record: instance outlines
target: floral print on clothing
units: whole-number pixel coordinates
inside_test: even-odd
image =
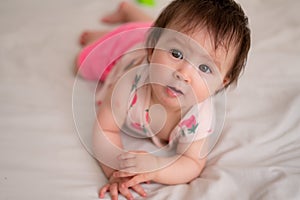
[[[147,129],[146,129],[145,125],[143,125],[139,123],[135,122],[137,123],[132,122],[131,125],[131,126],[140,131],[143,131],[143,133],[147,133]]]
[[[196,117],[193,115],[192,114],[189,118],[180,122],[179,126],[181,129],[181,133],[184,137],[187,134],[195,134],[196,132],[197,126],[198,128],[199,123],[196,122]]]
[[[141,75],[136,74],[135,77],[134,82],[132,86],[131,91],[132,93],[132,91],[137,89],[138,82],[140,81],[141,77]]]
[[[141,78],[141,75],[137,74],[136,73],[131,89],[131,93],[134,93],[134,95],[130,103],[130,108],[128,109],[135,109],[132,107],[136,107],[138,103],[137,102],[139,99],[137,91],[138,84]],[[137,130],[144,132],[142,133],[146,133],[148,132],[146,127],[149,122],[149,109],[146,109],[145,112],[144,118],[146,123],[143,122],[145,121],[139,121],[137,122],[133,121],[131,122],[131,126]]]
[[[130,109],[132,107],[136,104],[137,100],[137,94],[136,91],[130,105]]]
[[[149,110],[150,109],[146,109],[145,112],[145,118],[147,123],[149,124],[150,123]]]
[[[145,117],[146,123],[141,123],[143,124],[136,122],[131,122],[131,126],[138,130],[144,132],[142,133],[146,133],[148,132],[146,127],[149,123],[149,109],[146,109],[145,112]]]

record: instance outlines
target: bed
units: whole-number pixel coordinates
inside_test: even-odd
[[[97,20],[105,13],[116,8],[118,1],[91,0],[87,1],[76,0],[50,1],[28,0],[24,1],[12,0],[2,0],[0,4],[0,165],[0,199],[97,199],[97,191],[107,181],[97,163],[83,144],[88,139],[79,137],[74,118],[72,97],[75,78],[73,71],[74,58],[79,50],[78,38],[82,30],[91,29],[108,28]],[[300,15],[299,11],[300,1],[294,0],[239,0],[249,17],[252,31],[252,45],[246,69],[237,87],[227,93],[226,119],[222,133],[215,147],[208,157],[208,163],[201,176],[190,183],[172,186],[166,186],[158,184],[148,184],[142,185],[148,193],[148,200],[217,199],[265,199],[269,200],[280,199],[300,199],[300,78]],[[169,1],[157,0],[154,7],[140,7],[155,17]],[[92,122],[88,121],[80,128],[89,131]],[[88,82],[86,92],[91,92]],[[136,200],[142,198],[135,194]],[[105,199],[109,199],[108,194]]]

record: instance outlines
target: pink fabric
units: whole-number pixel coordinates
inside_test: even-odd
[[[77,58],[77,66],[79,66],[79,74],[86,79],[93,80],[97,80],[104,81],[108,74],[111,69],[119,58],[127,51],[136,44],[140,43],[145,41],[145,35],[147,31],[148,31],[152,24],[149,22],[135,22],[131,23],[127,23],[120,26],[102,37],[97,41],[90,45],[84,48],[80,53]]]

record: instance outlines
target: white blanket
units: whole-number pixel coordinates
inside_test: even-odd
[[[79,51],[78,38],[82,30],[89,29],[107,28],[97,20],[106,13],[116,8],[118,1],[91,0],[87,1],[75,0],[43,0],[21,0],[0,1],[0,155],[0,199],[74,199],[97,199],[97,191],[107,181],[97,163],[82,145],[77,133],[73,119],[72,106],[72,91],[75,78],[72,71],[75,54]],[[172,200],[220,199],[224,200],[241,199],[300,199],[300,72],[300,11],[300,0],[239,0],[249,17],[252,31],[252,46],[246,70],[236,89],[229,92],[225,125],[220,140],[208,158],[208,163],[201,176],[189,184],[166,186],[157,184],[143,185],[147,191],[149,200],[167,199]],[[169,0],[158,1],[154,8],[142,8],[154,17]],[[84,127],[89,131],[90,122]],[[136,199],[143,199],[136,195]]]

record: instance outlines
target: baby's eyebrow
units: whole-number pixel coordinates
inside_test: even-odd
[[[185,42],[181,40],[183,39],[179,39],[179,38],[175,36],[176,37],[172,36],[174,37],[170,36],[172,37],[168,37],[166,41],[169,42],[174,42],[178,43],[183,46],[186,46],[186,43],[183,43]]]

